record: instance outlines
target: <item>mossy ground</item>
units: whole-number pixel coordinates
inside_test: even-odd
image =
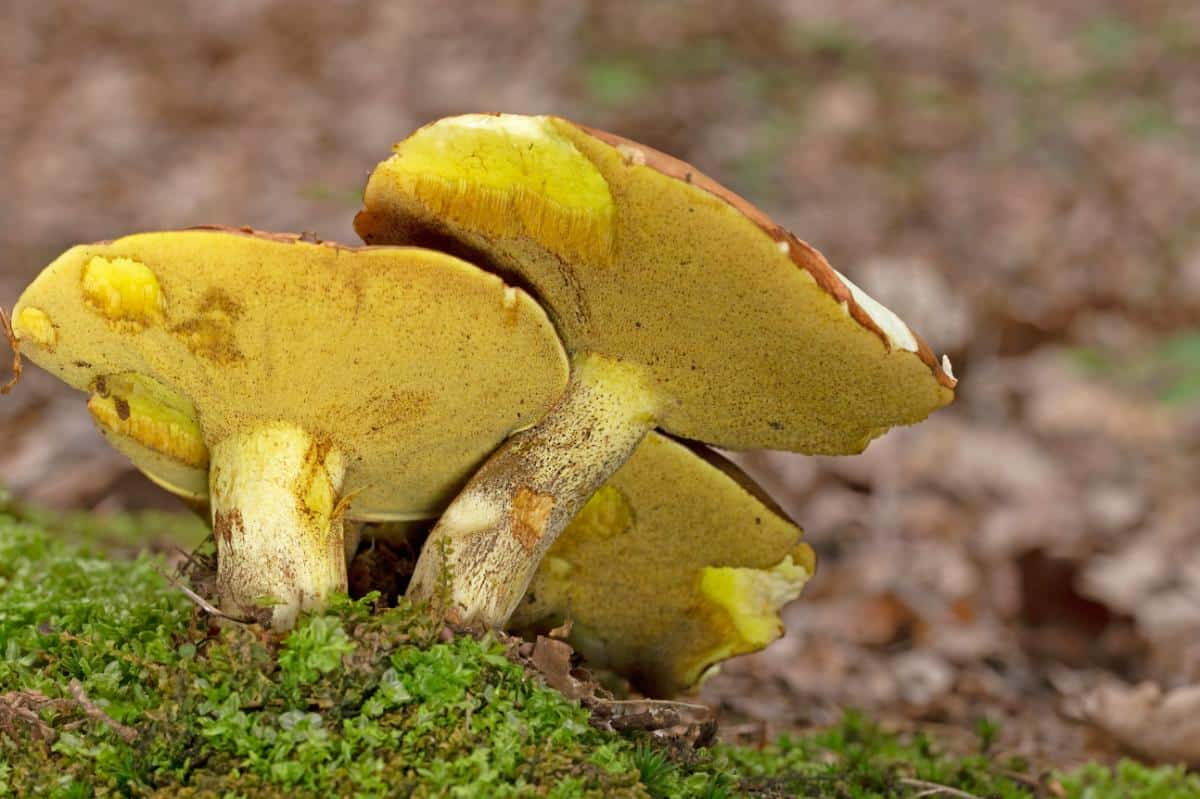
[[[961,795],[1004,799],[1051,794],[1013,775],[1023,764],[996,762],[983,753],[972,757],[943,756],[930,738],[892,736],[851,714],[836,728],[807,736],[785,738],[762,750],[724,746],[680,754],[642,737],[625,737],[590,727],[588,712],[531,678],[496,639],[451,638],[408,605],[377,613],[365,602],[343,602],[324,616],[307,618],[286,638],[252,627],[215,624],[167,580],[159,558],[121,559],[111,549],[160,528],[163,519],[104,523],[0,515],[0,796],[126,796],[249,797],[354,796],[454,796],[651,797],[800,796],[845,798],[937,796],[934,785],[953,787]],[[1093,799],[1178,799],[1200,796],[1200,779],[1175,770],[1125,764],[1114,770],[1096,767],[1051,777],[1052,795]]]

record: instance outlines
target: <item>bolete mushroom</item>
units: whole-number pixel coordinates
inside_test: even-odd
[[[653,428],[728,448],[773,448],[820,454],[854,454],[893,425],[913,424],[952,400],[955,381],[923,341],[892,313],[833,270],[818,252],[769,220],[761,211],[681,161],[625,139],[554,117],[471,115],[440,120],[412,134],[371,175],[355,228],[367,243],[419,243],[459,253],[529,288],[550,313],[573,363],[567,393],[538,425],[511,438],[485,463],[446,511],[421,555],[409,595],[424,599],[449,578],[452,601],[466,618],[498,626],[509,618],[545,552],[584,502]]]
[[[318,606],[329,593],[347,587],[341,518],[368,520],[435,516],[481,461],[511,432],[535,423],[563,390],[567,377],[567,358],[543,310],[523,291],[451,255],[417,248],[350,248],[293,237],[218,229],[195,229],[137,235],[72,248],[46,268],[22,295],[14,310],[14,328],[27,356],[66,382],[92,395],[87,407],[104,435],[154,480],[184,498],[210,500],[218,554],[218,588],[225,606],[244,615],[268,603],[275,627],[287,627],[300,609]]]
[[[544,634],[569,621],[568,640],[592,665],[606,667],[630,679],[638,689],[655,696],[670,696],[694,684],[717,662],[764,647],[784,632],[778,610],[797,596],[815,569],[813,550],[800,540],[803,532],[735,465],[708,449],[651,432],[618,471],[587,502],[548,551],[508,626],[518,632]]]
[[[779,610],[798,595],[815,570],[815,553],[802,539],[803,533],[748,475],[722,456],[705,447],[651,431],[622,466],[591,497],[547,552],[509,623],[508,630],[528,636],[548,634],[567,625],[567,639],[592,665],[619,673],[648,695],[669,696],[694,685],[717,662],[764,647],[783,633]],[[433,523],[416,521],[371,525],[366,535],[408,548],[417,548]],[[372,578],[388,584],[396,575],[389,573]],[[376,587],[369,576],[359,590]]]

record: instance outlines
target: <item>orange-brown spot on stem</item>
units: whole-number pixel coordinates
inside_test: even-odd
[[[552,495],[540,494],[524,487],[517,492],[512,508],[513,534],[526,552],[530,554],[534,551],[545,532],[554,503]]]
[[[217,511],[214,515],[213,529],[218,541],[227,545],[230,544],[235,530],[240,535],[244,529],[242,515],[239,508],[234,508],[226,512]]]

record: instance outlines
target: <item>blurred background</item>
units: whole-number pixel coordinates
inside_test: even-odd
[[[724,713],[726,735],[762,736],[829,720],[850,704],[891,722],[970,730],[982,717],[1001,722],[1001,746],[1061,765],[1155,733],[1183,740],[1161,698],[1200,683],[1200,5],[1192,0],[885,1],[881,0],[346,2],[335,0],[200,0],[193,2],[8,0],[0,40],[0,304],[8,308],[38,270],[71,244],[139,231],[203,224],[247,225],[353,242],[351,223],[368,170],[413,128],[443,115],[482,110],[559,114],[633,138],[687,160],[756,203],[950,355],[961,382],[957,403],[920,426],[890,433],[859,457],[835,460],[749,453],[740,459],[806,528],[823,564],[803,599],[787,609],[788,637],[760,655],[729,664],[701,693]],[[105,512],[176,505],[139,476],[93,430],[82,399],[30,366],[19,388],[0,402],[0,484],[22,503]]]

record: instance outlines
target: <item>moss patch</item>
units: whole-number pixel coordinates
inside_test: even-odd
[[[722,746],[699,752],[674,752],[645,738],[626,737],[592,728],[586,711],[529,677],[494,639],[451,638],[408,605],[374,613],[368,601],[340,603],[325,616],[307,617],[286,637],[252,626],[216,626],[164,578],[160,561],[144,556],[132,561],[102,557],[96,547],[49,536],[43,525],[0,514],[0,795],[62,797],[121,796],[245,797],[384,796],[721,797],[725,796],[910,797],[921,793],[923,782],[953,786],[982,797],[1033,797],[1033,789],[1002,774],[1017,764],[941,756],[930,739],[890,736],[852,715],[831,731],[783,740],[764,750]],[[1069,797],[1200,797],[1200,781],[1173,769],[1149,769],[1129,764],[1114,770],[1091,768],[1058,778]],[[153,526],[124,521],[118,527],[146,532]],[[97,525],[95,539],[111,540]]]

